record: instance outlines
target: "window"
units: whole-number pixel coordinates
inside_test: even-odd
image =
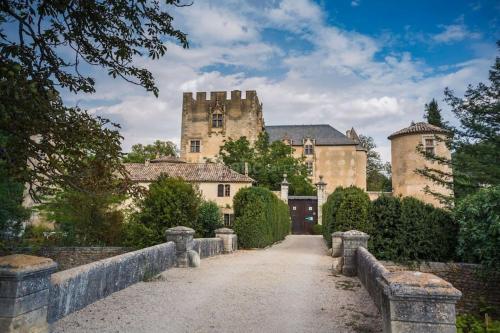
[[[313,162],[311,161],[307,161],[306,164],[308,175],[311,176],[313,175]]]
[[[195,153],[199,153],[200,151],[200,140],[191,140],[190,143],[190,152]]]
[[[434,154],[435,152],[435,140],[434,138],[424,137],[424,148],[426,153],[429,154]]]
[[[306,144],[304,148],[304,154],[307,155],[313,155],[314,150],[313,145],[309,144]]]
[[[296,206],[292,206],[292,210],[296,211]]]
[[[234,214],[224,214],[224,226],[227,227],[232,227],[234,222]]]
[[[313,209],[313,207],[309,206],[308,209],[310,211],[314,210]]]
[[[215,128],[222,128],[223,126],[223,115],[219,113],[216,113],[212,115],[212,127]]]
[[[229,197],[230,195],[230,185],[228,184],[218,184],[217,191],[217,196],[220,197]]]

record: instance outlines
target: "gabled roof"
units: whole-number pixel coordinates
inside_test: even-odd
[[[328,124],[320,124],[318,125],[288,125],[266,126],[265,129],[269,136],[270,141],[280,141],[285,139],[292,140],[292,145],[303,145],[303,139],[309,138],[314,139],[316,145],[355,145],[359,144]]]
[[[391,134],[387,139],[391,140],[396,137],[404,135],[415,134],[449,134],[451,133],[447,130],[434,125],[429,124],[424,122],[420,122],[416,123],[412,122],[410,126],[402,129]]]
[[[135,181],[150,182],[156,180],[161,174],[165,174],[171,177],[179,177],[189,182],[230,182],[251,183],[255,181],[252,178],[238,173],[232,170],[223,164],[213,163],[197,163],[159,162],[157,161],[153,163],[125,163],[124,165],[126,170],[129,174],[131,180]]]

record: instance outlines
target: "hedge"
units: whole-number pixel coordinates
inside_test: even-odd
[[[239,245],[244,248],[261,248],[272,244],[283,239],[289,234],[291,224],[288,206],[269,190],[261,187],[247,187],[238,191],[233,200],[235,216],[234,230],[238,236]]]
[[[458,255],[464,260],[468,262],[479,263],[487,270],[500,270],[500,186],[481,189],[477,193],[469,195],[458,204],[456,210],[456,218],[460,227],[458,244],[457,249]]]

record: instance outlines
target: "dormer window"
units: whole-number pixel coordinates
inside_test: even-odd
[[[307,155],[313,155],[314,151],[314,148],[312,144],[306,144],[304,147],[304,154]]]
[[[212,116],[212,127],[215,128],[222,128],[223,126],[223,115],[220,113],[214,113]]]

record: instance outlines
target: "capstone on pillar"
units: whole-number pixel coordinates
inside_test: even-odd
[[[193,250],[193,236],[195,232],[193,229],[187,227],[181,226],[177,226],[166,230],[166,241],[173,241],[176,246],[176,267],[188,267],[193,266],[197,262],[193,258],[195,255],[196,251]]]
[[[289,183],[287,180],[287,174],[284,174],[283,176],[284,178],[281,184],[280,198],[287,204],[288,204],[289,184]]]
[[[237,250],[237,236],[233,230],[228,228],[220,228],[215,230],[215,234],[217,238],[221,238],[223,241],[224,246],[223,253],[231,253]]]

